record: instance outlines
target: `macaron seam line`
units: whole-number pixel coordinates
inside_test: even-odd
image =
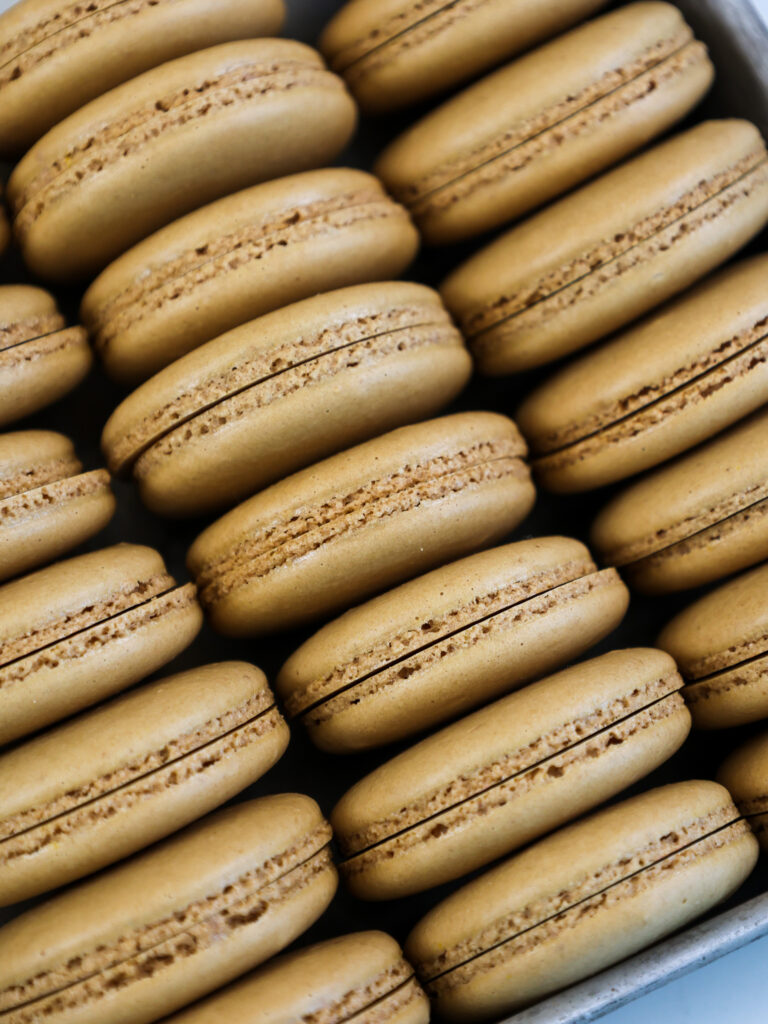
[[[21,364],[28,364],[52,354],[57,351],[63,351],[69,348],[88,348],[87,333],[83,327],[77,325],[19,342],[5,349],[0,349],[0,370],[5,371]]]
[[[768,676],[768,652],[763,652],[708,677],[690,681],[684,691],[686,702],[691,705],[717,698],[735,690],[753,687]]]
[[[59,312],[52,312],[45,315],[37,315],[0,326],[0,353],[27,342],[38,340],[66,329],[65,318]],[[21,338],[16,337],[20,333],[24,334]],[[30,335],[30,331],[37,332]],[[15,339],[8,342],[9,338]]]
[[[426,998],[413,972],[410,977],[394,990],[382,996],[358,1013],[348,1019],[349,1024],[382,1024],[398,1015],[416,1000],[426,1002]]]
[[[712,678],[759,659],[768,653],[768,627],[763,623],[762,632],[748,635],[724,648],[694,660],[681,662],[681,672],[690,685]]]
[[[72,502],[104,492],[109,489],[110,476],[105,469],[98,469],[54,481],[0,500],[0,525],[7,527],[13,525],[8,521],[17,520],[17,524],[46,510],[59,511],[65,502]]]
[[[338,997],[331,995],[331,1001],[320,1007],[314,1009],[297,1020],[297,1024],[344,1024],[348,1021],[362,1021],[369,1024],[365,1017],[358,1016],[377,1009],[388,1000],[400,993],[410,983],[416,981],[413,967],[402,958],[382,970],[369,980],[351,988]]]
[[[25,469],[18,466],[14,475],[0,475],[0,502],[10,498],[81,473],[82,469],[82,462],[73,454],[69,456],[58,456],[54,458],[41,458],[37,464]]]

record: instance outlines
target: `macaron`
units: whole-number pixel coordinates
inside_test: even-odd
[[[7,1024],[28,1024],[43,1019],[53,1024],[148,1024],[219,987],[283,949],[320,916],[334,895],[337,879],[329,851],[331,830],[313,799],[295,794],[284,794],[247,802],[221,811],[139,856],[57,896],[27,912],[0,929],[0,1010]]]
[[[0,757],[0,906],[27,898],[93,872],[168,835],[221,804],[258,779],[282,756],[290,735],[261,670],[243,662],[224,662],[193,669],[141,688],[35,738]]]
[[[768,717],[768,566],[764,565],[738,577],[706,595],[676,615],[660,633],[657,643],[674,657],[688,683],[684,692],[696,728],[715,729],[741,725]]]
[[[416,284],[388,282],[354,286],[313,297],[256,319],[204,345],[158,373],[119,405],[105,426],[101,442],[109,464],[117,474],[132,472],[144,502],[159,515],[198,515],[239,501],[261,488],[318,459],[394,427],[433,414],[455,397],[469,378],[472,364],[462,339],[435,291]]]
[[[14,231],[29,269],[44,279],[72,280],[90,277],[135,243],[162,226],[205,203],[255,183],[331,162],[349,139],[356,124],[356,108],[341,79],[327,71],[318,52],[292,40],[258,39],[227,43],[178,58],[142,74],[92,101],[48,132],[16,166],[8,182],[8,195],[14,214]]]
[[[437,565],[489,545],[513,529],[529,512],[536,496],[524,458],[525,446],[512,420],[493,413],[462,413],[399,429],[324,460],[277,483],[232,510],[203,532],[190,548],[187,560],[214,628],[230,636],[246,636],[294,626],[331,613]]]
[[[384,112],[416,103],[480,73],[500,61],[562,31],[605,5],[606,0],[465,0],[349,0],[332,19],[321,36],[320,46],[334,69],[343,75],[364,110],[370,113]]]
[[[612,483],[654,466],[704,440],[768,402],[768,256],[761,255],[729,267],[600,348],[570,364],[531,393],[517,410],[516,419],[537,457],[533,461],[536,477],[546,489],[561,493],[573,493]]]
[[[203,623],[193,584],[178,585],[167,571],[160,555],[151,548],[132,544],[121,544],[60,562],[0,587],[0,744],[40,728],[115,693],[157,670],[188,646]]]
[[[32,430],[0,435],[0,581],[54,559],[91,537],[105,526],[113,516],[116,505],[110,486],[110,475],[104,468],[83,473],[71,441],[63,435],[49,431]]]
[[[718,781],[728,788],[741,812],[749,822],[763,850],[768,850],[768,735],[761,733],[740,746],[724,762],[718,773]]]
[[[471,556],[424,575],[345,613],[312,636],[286,661],[275,682],[288,716],[302,721],[315,745],[332,753],[355,752],[398,740],[449,719],[540,676],[582,654],[618,626],[628,608],[629,592],[614,569],[599,571],[585,545],[566,537],[546,537],[520,541]]]
[[[628,5],[584,25],[490,75],[433,111],[390,144],[378,159],[375,169],[393,195],[409,208],[427,243],[444,244],[468,238],[518,217],[616,163],[682,118],[700,100],[712,82],[714,71],[705,46],[696,40],[677,8],[662,2],[642,2]]]
[[[759,846],[725,788],[709,781],[692,781],[658,788],[609,808],[552,835],[455,892],[426,915],[410,934],[405,947],[441,1017],[456,1022],[501,1017],[617,962],[677,930],[731,895],[744,881],[755,865]]]
[[[344,794],[330,817],[344,859],[340,871],[353,894],[361,899],[378,900],[404,897],[463,876],[594,807],[639,780],[671,756],[683,744],[692,723],[680,692],[683,682],[668,654],[651,649],[615,651],[559,672],[506,697],[437,732],[373,771]]]
[[[81,327],[66,327],[65,318],[59,313],[54,297],[40,288],[26,285],[0,285],[0,427],[41,409],[62,397],[82,381],[91,367],[92,355],[85,330]]]
[[[84,295],[81,312],[108,374],[126,384],[143,380],[186,352],[251,319],[323,291],[398,276],[416,255],[419,237],[405,210],[389,198],[376,178],[359,170],[335,168],[307,172],[256,186],[211,204],[161,230],[119,258],[99,276]]]
[[[642,478],[615,497],[600,511],[591,528],[592,543],[605,563],[619,567],[631,586],[644,593],[656,594],[682,590],[708,583],[768,558],[768,410],[755,415],[703,446]]]
[[[300,1021],[334,1024],[429,1024],[429,1003],[397,943],[382,931],[366,931],[331,939],[277,958],[246,979],[173,1017],[167,1024],[250,1024],[258,1018],[259,1024],[288,1024]]]
[[[501,375],[542,365],[594,342],[682,291],[739,250],[768,223],[768,156],[759,131],[745,120],[708,121],[664,142],[579,189],[509,230],[454,271],[442,285],[443,297],[471,345],[482,373]]]
[[[231,40],[269,35],[279,32],[284,16],[284,0],[219,0],[213,9],[205,0],[161,0],[122,2],[100,0],[81,5],[68,0],[21,0],[0,16],[0,144],[0,153],[21,153],[58,122],[100,94],[146,70],[175,57]]]

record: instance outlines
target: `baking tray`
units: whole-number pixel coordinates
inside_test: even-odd
[[[577,1024],[591,1020],[768,932],[768,858],[761,858],[755,872],[734,898],[698,923],[648,950],[499,1024]],[[719,71],[715,89],[687,123],[713,116],[744,116],[754,120],[768,136],[768,34],[748,0],[674,0],[709,46]],[[262,779],[236,799],[240,800],[288,790],[310,792],[327,812],[352,783],[413,741],[355,757],[331,757],[315,750],[296,726],[286,756]],[[157,546],[179,581],[189,578],[184,565],[185,550],[209,520],[164,523],[145,511],[130,483],[116,481],[118,511],[112,523],[81,550],[92,550],[124,540]],[[19,425],[60,430],[72,437],[87,469],[104,465],[98,443],[103,424],[124,394],[97,370],[70,397]],[[355,930],[379,926],[401,940],[428,909],[469,879],[464,879],[421,895],[384,904],[363,904],[340,892],[323,918],[297,941],[298,946]],[[257,641],[233,641],[216,636],[206,625],[193,645],[157,676],[217,660],[240,658],[259,664],[273,679],[283,660],[314,630],[308,629]],[[656,785],[687,778],[712,778],[726,753],[761,727],[757,726],[692,737],[673,759],[612,802]],[[565,499],[540,494],[533,512],[509,540],[561,532],[586,540],[592,518],[617,487]],[[651,644],[664,623],[698,595],[695,591],[652,601],[634,597],[626,620],[586,657],[615,648]],[[463,409],[489,409],[512,414],[524,394],[552,368],[502,380],[475,380],[446,413]],[[364,120],[354,143],[337,163],[367,168],[386,142],[433,105],[429,103],[402,116]],[[311,43],[343,0],[287,0],[289,15],[284,34]],[[406,277],[434,284],[486,239],[423,253]],[[28,281],[17,257],[0,259],[0,282]],[[57,291],[62,307],[76,320],[79,293]],[[34,900],[0,912],[1,924],[40,900]],[[754,242],[749,251],[765,249],[765,237]],[[11,4],[0,0],[0,10]],[[0,167],[4,179],[9,169]]]

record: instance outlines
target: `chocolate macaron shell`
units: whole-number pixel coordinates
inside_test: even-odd
[[[149,685],[33,739],[0,758],[0,906],[21,900],[93,872],[167,835],[228,800],[265,773],[283,755],[289,734],[262,672],[247,663],[231,662],[203,666]]]
[[[409,105],[442,91],[563,30],[604,6],[606,0],[484,0],[480,3],[470,0],[355,0],[343,6],[327,26],[319,43],[334,69],[343,75],[364,110],[376,114]]]
[[[443,244],[469,237],[521,216],[627,156],[684,116],[710,86],[714,72],[704,45],[696,41],[677,8],[663,2],[633,3],[581,27],[487,77],[430,114],[389,145],[377,161],[376,170],[395,197],[410,209],[427,243]]]
[[[0,151],[7,154],[24,151],[53,126],[92,99],[148,69],[185,54],[231,40],[272,35],[280,29],[285,13],[283,0],[258,0],[244,4],[239,0],[219,0],[214,8],[205,0],[93,0],[86,7],[71,0],[22,0],[0,16],[0,26],[4,46],[0,55]],[[126,32],[130,33],[131,46],[126,46]]]
[[[619,567],[629,583],[643,593],[656,594],[681,590],[707,583],[747,567],[768,557],[768,412],[760,412],[698,449],[647,475],[618,495],[603,508],[592,525],[592,543],[605,562]]]
[[[53,898],[0,929],[0,1008],[9,1024],[25,1024],[43,1016],[53,1024],[148,1024],[213,990],[281,950],[317,919],[331,901],[337,881],[328,846],[332,834],[313,799],[286,793],[247,802],[215,814],[143,854]]]
[[[0,744],[42,727],[131,685],[171,660],[192,641],[203,623],[193,584],[177,585],[166,569],[161,556],[151,548],[130,544],[122,544],[69,559],[3,585],[0,595]]]
[[[565,493],[603,486],[655,465],[708,438],[768,401],[768,257],[762,255],[729,267],[612,341],[563,369],[526,398],[515,414],[537,457],[534,464],[538,479],[550,490]]]
[[[192,349],[253,318],[320,292],[365,282],[396,277],[416,255],[419,237],[406,211],[387,196],[378,180],[363,171],[331,167],[265,183],[224,198],[166,227],[119,258],[98,277],[85,294],[81,313],[109,375],[126,383],[139,382]]]
[[[494,375],[515,372],[544,364],[601,338],[675,295],[724,261],[758,233],[768,220],[768,159],[761,135],[751,123],[740,120],[707,121],[661,144],[602,176],[508,231],[453,272],[442,285],[442,295],[470,343],[482,371]]]
[[[742,814],[746,817],[764,850],[768,849],[768,735],[761,733],[737,748],[723,763],[718,773],[718,781],[728,789]]]
[[[228,635],[250,635],[288,627],[330,613],[425,570],[488,545],[512,530],[529,512],[536,497],[523,456],[526,448],[512,420],[494,413],[461,413],[392,431],[286,478],[230,511],[200,535],[189,550],[188,563],[214,627]]]
[[[681,745],[690,731],[690,717],[680,693],[683,683],[671,658],[659,650],[639,649],[612,652],[568,669],[506,697],[431,736],[386,763],[351,788],[334,809],[331,819],[343,855],[342,872],[353,894],[364,899],[381,900],[406,896],[460,877],[564,823],[628,787],[671,756]]]
[[[91,276],[135,243],[181,215],[237,189],[331,161],[348,141],[356,122],[356,109],[341,80],[326,70],[320,55],[306,45],[290,40],[262,39],[228,43],[171,61],[121,85],[76,112],[45,135],[15,167],[7,188],[14,215],[14,230],[30,270],[44,278],[67,280]]]
[[[110,474],[103,469],[82,473],[82,467],[68,438],[50,431],[21,431],[0,436],[0,518],[3,524],[0,533],[0,581],[57,557],[89,538],[105,526],[113,516],[116,502],[110,488]]]
[[[681,612],[661,631],[657,643],[674,657],[688,683],[685,694],[695,725],[707,729],[736,726],[768,717],[768,566],[764,565],[740,576],[708,594]]]
[[[649,791],[563,829],[465,886],[428,913],[410,934],[405,947],[433,1001],[434,1010],[451,1021],[471,1021],[504,1015],[615,963],[681,927],[732,894],[750,873],[757,859],[757,842],[724,788],[713,782],[683,782]]]
[[[521,541],[462,559],[405,584],[354,609],[322,628],[290,657],[277,676],[276,687],[290,716],[300,719],[319,748],[336,753],[352,752],[394,741],[451,718],[551,670],[584,652],[619,624],[628,606],[628,592],[615,570],[599,571],[587,549],[578,541],[560,536]]]
[[[167,1024],[219,1024],[223,1020],[236,1024],[246,1024],[253,1020],[254,1007],[258,1007],[259,1024],[293,1024],[297,1021],[321,1021],[325,1024],[375,1024],[428,1024],[429,1003],[395,940],[380,931],[366,931],[338,937],[279,957],[228,989],[178,1014]]]
[[[256,319],[193,351],[152,378],[124,401],[108,421],[101,441],[115,472],[132,468],[144,502],[156,513],[167,515],[199,514],[234,502],[313,461],[406,422],[433,414],[456,395],[471,373],[471,360],[436,292],[417,284],[390,282],[356,286],[317,296]]]

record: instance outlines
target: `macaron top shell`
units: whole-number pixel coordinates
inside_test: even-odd
[[[717,780],[729,790],[742,813],[748,818],[764,849],[768,840],[768,819],[765,814],[768,810],[768,735],[763,732],[745,742],[729,755],[719,769]]]
[[[76,455],[71,441],[63,435],[52,431],[30,430],[0,435],[0,500],[66,477],[77,474],[83,468]]]

